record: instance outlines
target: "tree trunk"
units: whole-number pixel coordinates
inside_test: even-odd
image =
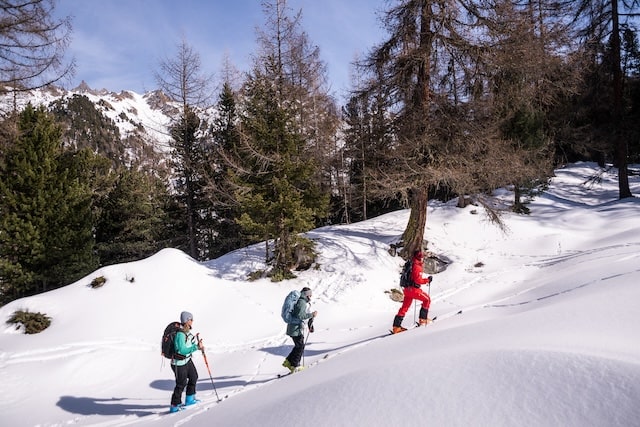
[[[411,212],[407,226],[403,234],[404,247],[400,254],[405,258],[409,258],[415,250],[422,249],[427,216],[427,211],[428,197],[426,189],[414,187],[411,192],[410,203]]]
[[[620,131],[622,120],[622,76],[620,50],[620,36],[618,6],[618,0],[611,0],[612,10],[612,49],[614,57],[612,62],[613,70],[614,113],[615,139],[615,165],[618,169],[619,199],[627,198],[632,196],[629,185],[627,167],[627,143]]]

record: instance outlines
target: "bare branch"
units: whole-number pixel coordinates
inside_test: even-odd
[[[58,20],[52,18],[55,5],[54,0],[32,0],[28,1],[12,0],[0,0],[0,90],[23,91],[39,88],[58,82],[64,78],[73,75],[75,68],[74,60],[64,61],[64,53],[70,42],[70,36],[72,29],[70,17]]]

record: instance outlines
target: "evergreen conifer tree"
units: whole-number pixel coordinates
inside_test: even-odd
[[[159,249],[158,238],[162,225],[162,217],[157,194],[156,182],[153,176],[131,167],[121,170],[114,186],[105,199],[96,228],[96,243],[101,265],[134,261],[151,255]]]
[[[236,221],[239,216],[239,208],[235,200],[233,180],[234,170],[237,166],[233,159],[237,156],[240,137],[238,126],[238,115],[235,96],[234,92],[229,83],[225,83],[219,97],[217,108],[219,113],[212,125],[212,146],[208,153],[211,157],[207,163],[214,166],[211,170],[209,178],[207,196],[212,202],[212,208],[216,213],[215,219],[208,245],[210,256],[214,258],[244,246],[249,242],[243,234],[241,227]]]
[[[296,251],[303,246],[308,253],[309,246],[299,234],[308,231],[327,217],[331,180],[326,153],[334,148],[335,109],[329,96],[322,89],[324,67],[319,58],[319,50],[312,45],[300,26],[301,13],[290,15],[286,0],[272,0],[262,2],[266,17],[265,30],[257,32],[260,50],[255,58],[254,65],[244,84],[240,123],[241,140],[238,155],[236,199],[242,210],[239,223],[250,239],[266,241],[266,259],[271,265],[270,275],[274,281],[293,276],[291,270],[300,265]]]
[[[180,107],[172,114],[172,123],[169,130],[172,140],[170,141],[173,172],[172,185],[175,190],[175,200],[169,202],[168,207],[173,231],[186,227],[186,244],[179,244],[178,240],[173,240],[173,246],[184,250],[196,259],[204,259],[208,257],[206,242],[210,235],[212,212],[204,196],[205,178],[208,174],[209,165],[205,164],[206,151],[204,134],[209,125],[198,115],[208,107],[209,87],[211,77],[202,73],[200,57],[184,39],[180,44],[175,58],[162,61],[160,66],[161,72],[156,75],[160,88]],[[180,235],[168,233],[179,239]]]
[[[91,193],[87,185],[76,178],[72,163],[64,159],[60,140],[61,132],[43,107],[36,109],[29,104],[19,116],[17,139],[6,154],[0,181],[0,282],[3,302],[65,285],[91,271],[96,265],[93,249],[91,205]]]
[[[207,257],[203,242],[203,236],[210,226],[210,213],[209,206],[204,196],[206,167],[205,162],[206,154],[203,140],[199,135],[201,128],[201,120],[192,108],[186,106],[185,113],[170,129],[172,140],[172,155],[175,174],[174,185],[176,193],[176,200],[183,209],[183,217],[187,225],[188,246],[185,250],[193,257],[197,259],[202,259]]]
[[[245,232],[257,241],[274,239],[273,258],[267,252],[267,259],[273,262],[272,277],[288,277],[293,262],[293,248],[297,240],[297,234],[311,229],[314,224],[314,215],[326,209],[327,196],[321,194],[317,184],[312,178],[315,170],[313,161],[305,157],[305,140],[290,125],[293,121],[292,113],[279,103],[280,98],[268,75],[256,68],[245,85],[246,103],[242,119],[243,133],[247,138],[241,151],[244,173],[239,175],[237,198],[242,210],[239,222]]]

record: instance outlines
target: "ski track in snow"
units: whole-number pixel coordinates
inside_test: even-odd
[[[636,242],[553,252],[554,233],[536,236],[537,241],[543,243],[538,254],[511,252],[509,247],[492,250],[470,247],[461,240],[448,240],[448,254],[433,250],[440,255],[453,257],[440,285],[440,278],[431,286],[432,302],[430,314],[437,315],[437,322],[427,328],[437,328],[444,322],[483,309],[502,309],[527,305],[577,291],[583,288],[640,272],[640,243]],[[212,377],[215,386],[209,385],[209,371],[200,369],[198,396],[202,402],[176,415],[174,425],[187,425],[196,417],[214,408],[228,399],[278,380],[276,373],[284,369],[280,366],[283,355],[291,349],[291,339],[282,332],[238,343],[217,342],[206,352],[214,370]],[[309,236],[318,243],[319,252],[333,255],[322,260],[322,276],[310,275],[306,285],[314,289],[314,301],[330,305],[368,280],[360,273],[333,269],[332,262],[356,263],[365,268],[372,259],[382,259],[394,268],[398,258],[381,258],[376,253],[387,250],[389,243],[398,240],[393,227],[381,220],[376,227],[365,228],[360,224],[336,228],[335,234],[349,239],[328,238],[320,232],[310,232]],[[390,309],[388,325],[366,319],[363,326],[316,328],[313,345],[307,348],[305,359],[309,368],[392,335],[385,333],[394,314]],[[0,368],[11,367],[87,354],[105,349],[130,352],[159,353],[159,344],[131,339],[96,339],[12,353],[0,352]],[[151,422],[168,417],[165,398],[143,400],[149,405],[143,416],[132,413],[138,404],[135,399],[123,398],[124,406],[123,415],[104,421],[100,425],[127,425]],[[574,280],[547,284],[536,278],[561,274],[567,266],[582,266],[586,271],[595,260],[622,265],[613,275],[574,276]],[[251,303],[251,309],[272,316],[279,316],[279,307],[268,306],[259,299],[251,299],[251,287],[234,287],[232,292]],[[465,267],[460,260],[469,263],[472,257],[465,258],[457,253],[473,251],[488,261],[499,257],[502,268],[491,271],[491,265]],[[251,361],[244,372],[228,372],[215,365],[216,359],[227,360],[242,356]],[[437,248],[440,239],[448,238],[445,222],[429,243],[430,248]],[[93,419],[90,415],[75,417],[53,425],[86,424]],[[533,280],[513,281],[514,271]],[[17,384],[20,378],[7,375],[6,382]],[[481,299],[470,288],[483,286]],[[379,237],[371,241],[372,233]],[[259,355],[254,349],[264,349]],[[171,384],[172,379],[160,380]]]
[[[181,417],[174,422],[175,426],[187,425],[194,418],[212,409],[237,395],[266,385],[279,379],[278,377],[264,378],[273,374],[273,358],[280,358],[265,351],[262,357],[257,363],[254,372],[246,375],[243,379],[244,385],[218,388],[216,393],[211,389],[199,395],[201,402],[196,406],[179,413]],[[156,346],[138,341],[112,339],[108,340],[81,342],[17,353],[6,359],[6,353],[0,354],[0,366],[22,363],[29,363],[66,357],[77,354],[90,353],[102,348],[124,348],[128,351],[156,351]],[[464,306],[455,306],[452,310],[438,313],[435,326],[459,314],[463,315],[475,310],[485,308],[503,308],[528,304],[575,290],[599,282],[609,279],[609,276],[591,280],[535,298],[511,303],[506,302],[544,286],[538,285],[517,289],[505,296],[489,302]],[[632,260],[640,257],[640,253],[636,251],[638,244],[628,244],[578,251],[531,262],[509,268],[509,271],[525,267],[550,268],[566,262],[587,263],[594,254],[599,259],[614,256],[607,253],[607,249],[616,249],[622,246],[631,248],[629,254],[620,260],[619,256],[616,261]],[[361,332],[366,329],[372,330],[373,334],[357,341],[345,339],[346,344],[323,353],[319,348],[317,355],[306,357],[308,369],[324,361],[341,355],[347,352],[392,335],[378,330],[379,326],[370,325],[365,327],[341,328],[333,332]],[[218,343],[215,350],[210,354],[226,354],[241,353],[260,347],[282,347],[289,344],[289,336],[275,335],[266,338],[235,345],[226,345]],[[434,294],[432,307],[437,307],[438,302],[445,303],[454,296],[483,281],[498,278],[506,272],[503,270],[480,275],[462,285]],[[162,409],[153,414],[140,417],[136,415],[127,415],[100,425],[126,426],[173,416]],[[332,300],[326,293],[332,286],[333,279],[316,282],[317,292],[327,299]],[[330,333],[330,329],[316,329],[316,334]],[[203,372],[200,377],[204,380],[208,373]],[[629,274],[640,270],[638,268],[623,274]],[[80,422],[84,417],[77,417],[74,422]],[[336,345],[340,343],[334,341],[325,345]]]
[[[115,349],[125,351],[155,351],[157,346],[135,340],[111,339],[100,341],[91,341],[72,343],[53,347],[13,353],[8,358],[6,352],[0,353],[0,368],[4,368],[8,365],[34,363],[51,360],[59,359],[63,359],[71,356],[91,353],[101,349]]]
[[[482,273],[461,285],[433,294],[432,307],[436,308],[439,303],[450,303],[455,307],[451,310],[438,313],[436,325],[459,314],[463,315],[477,309],[510,307],[528,304],[575,290],[599,282],[609,279],[609,277],[597,278],[531,299],[509,303],[508,301],[521,296],[530,291],[544,287],[539,284],[525,288],[513,289],[511,293],[494,301],[464,306],[456,306],[449,302],[451,298],[477,284],[499,278],[505,274],[505,269],[489,273]],[[133,340],[109,339],[73,343],[64,345],[16,353],[7,358],[5,353],[0,353],[0,367],[15,364],[31,363],[93,352],[103,348],[110,349],[114,348],[148,352],[157,350],[154,345]],[[175,425],[186,425],[194,417],[239,394],[265,385],[279,378],[264,378],[273,374],[273,359],[280,357],[266,352],[258,361],[253,372],[245,375],[243,379],[244,385],[218,388],[218,395],[223,399],[220,403],[213,389],[201,395],[201,401],[196,407],[187,409],[188,415],[176,421]],[[616,257],[616,261],[632,260],[640,257],[637,248],[640,244],[633,243],[572,252],[566,254],[528,262],[510,267],[509,271],[525,267],[540,268],[551,268],[566,262],[589,263],[595,255],[598,259],[611,258],[616,254],[606,253],[608,249],[618,249],[622,246],[631,249],[625,258]],[[344,339],[347,344],[325,352],[321,348],[316,355],[306,357],[310,368],[327,359],[339,356],[354,349],[362,347],[390,335],[378,330],[379,326],[370,325],[364,327],[344,328],[331,330],[327,328],[316,330],[317,336],[332,332],[361,332],[366,329],[372,330],[373,334],[356,341]],[[269,337],[234,345],[216,344],[216,349],[210,354],[227,354],[242,353],[255,348],[283,347],[289,344],[289,336],[275,335]],[[334,281],[348,282],[344,278],[334,279],[329,278],[313,284],[317,294],[322,295],[324,300],[332,300],[344,290],[336,291]],[[103,425],[126,425],[138,423],[142,420],[138,416],[128,415]],[[144,415],[144,421],[169,416],[162,410],[153,415]],[[639,269],[616,275],[612,277],[639,271]],[[335,341],[324,345],[336,345],[340,343]],[[263,308],[273,313],[273,308]],[[200,376],[205,379],[207,372]]]
[[[631,257],[636,257],[640,256],[640,243],[631,243],[620,245],[613,245],[585,250],[579,251],[572,251],[566,254],[550,258],[529,264],[538,267],[545,267],[559,264],[589,255],[595,254],[599,256],[577,262],[590,262],[594,259],[614,258],[616,260],[620,260],[619,253],[610,253],[608,252],[614,249],[625,248],[630,248],[629,255]]]
[[[585,263],[592,261],[594,255],[599,259],[614,257],[607,251],[629,246],[630,252],[623,260],[618,257],[616,261],[640,258],[637,248],[640,244],[631,243],[626,245],[615,245],[579,251],[571,251],[559,256],[527,255],[511,255],[510,258],[525,260],[508,268],[488,273],[466,271],[476,276],[458,286],[432,293],[432,308],[439,309],[438,324],[454,316],[485,308],[503,308],[529,304],[566,293],[608,279],[607,277],[598,278],[581,283],[534,298],[509,303],[509,301],[522,296],[533,290],[544,288],[544,285],[536,284],[525,288],[519,287],[492,301],[462,306],[450,302],[452,298],[473,286],[485,282],[499,283],[501,275],[509,277],[513,270],[551,268],[566,262]],[[348,351],[365,346],[390,334],[378,331],[379,326],[370,325],[362,327],[334,329],[333,332],[361,332],[366,329],[371,329],[375,333],[357,341],[347,339],[343,340],[350,343],[324,353],[319,348],[316,355],[308,357],[310,367],[327,358],[336,357]],[[278,357],[265,352],[264,356],[257,364],[254,374],[248,375],[245,385],[225,391],[225,396],[229,397],[264,385],[276,379],[262,380],[263,376],[272,371],[272,357]],[[349,287],[355,286],[353,281],[329,276],[313,284],[315,294],[325,302],[332,301]],[[249,348],[260,346],[286,346],[289,342],[288,337],[274,336],[267,339],[237,346],[220,349],[217,353],[237,351],[241,352]],[[345,247],[341,247],[343,256],[358,260],[361,256]],[[442,310],[442,306],[438,307],[438,303],[450,304],[453,308],[449,310]],[[336,245],[325,240],[323,244],[332,246],[331,250],[337,254]],[[329,333],[330,329],[316,329],[316,334]],[[497,287],[509,289],[510,284],[500,283]],[[336,286],[336,282],[347,284],[342,287]],[[637,272],[640,268],[627,273]],[[210,406],[201,410],[210,410]],[[333,341],[334,346],[340,343]],[[188,422],[189,417],[183,422]]]

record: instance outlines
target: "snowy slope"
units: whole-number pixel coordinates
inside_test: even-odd
[[[636,306],[640,296],[640,199],[617,200],[615,174],[605,174],[599,185],[582,185],[595,170],[595,165],[582,163],[558,170],[548,192],[531,203],[531,216],[503,215],[509,232],[501,233],[475,206],[459,209],[450,203],[430,203],[426,235],[430,250],[452,261],[447,271],[435,275],[431,286],[433,325],[394,336],[385,335],[399,306],[383,292],[396,285],[402,261],[388,253],[389,244],[398,240],[407,222],[409,211],[400,211],[352,225],[324,227],[308,233],[321,251],[320,267],[285,283],[246,282],[247,274],[262,267],[262,244],[246,248],[209,262],[197,263],[181,252],[169,249],[141,261],[107,267],[64,288],[13,302],[0,308],[0,321],[19,308],[46,313],[54,319],[46,332],[25,336],[10,325],[0,329],[1,425],[16,426],[108,425],[279,426],[299,423],[314,426],[394,426],[399,425],[472,426],[633,426],[640,420],[640,315]],[[199,372],[198,395],[204,402],[178,414],[165,415],[174,383],[170,369],[159,356],[159,339],[164,326],[184,309],[194,313],[194,329],[204,337],[211,376],[201,354],[194,357]],[[275,380],[292,345],[278,314],[287,291],[305,286],[314,289],[314,307],[319,313],[305,353],[306,372]],[[101,274],[109,280],[102,288],[92,289],[87,284]],[[640,194],[640,178],[631,176],[633,194]],[[413,308],[404,319],[409,327],[414,316]]]

